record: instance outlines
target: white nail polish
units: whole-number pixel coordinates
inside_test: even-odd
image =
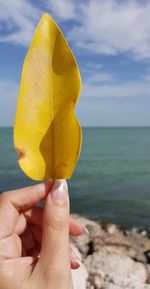
[[[83,226],[84,232],[85,233],[89,235],[90,233],[88,229],[87,229],[85,225],[81,224],[82,228]]]

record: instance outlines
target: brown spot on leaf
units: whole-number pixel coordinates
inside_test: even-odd
[[[15,147],[17,148],[15,148],[17,153],[19,157],[19,160],[25,157],[25,151],[22,149]]]

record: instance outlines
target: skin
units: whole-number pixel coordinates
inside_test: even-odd
[[[77,269],[79,265],[73,252],[70,252],[69,241],[69,234],[76,236],[82,234],[84,230],[82,226],[74,220],[69,218],[69,202],[68,191],[66,181],[62,180],[58,180],[53,184],[49,182],[21,189],[3,193],[0,196],[0,282],[0,289],[59,289],[72,289],[71,269]],[[43,209],[36,204],[42,200],[45,200]]]

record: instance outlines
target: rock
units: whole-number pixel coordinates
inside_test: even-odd
[[[150,263],[150,250],[146,251],[144,253],[146,257],[147,261],[147,263]]]
[[[124,288],[120,287],[119,287],[113,284],[108,284],[108,286],[107,287],[103,287],[103,289],[148,289],[150,288],[146,285],[141,285],[141,287],[134,286],[132,287],[122,287]]]
[[[150,265],[148,265],[147,268],[147,284],[150,284]]]
[[[111,224],[107,226],[107,231],[109,234],[113,234],[117,232],[117,226],[113,224]]]
[[[141,285],[142,286],[146,285],[147,276],[147,271],[145,265],[138,263],[134,261],[130,258],[122,255],[112,253],[110,254],[106,251],[107,252],[101,252],[95,253],[91,256],[88,256],[85,260],[85,264],[87,268],[90,273],[90,280],[91,284],[95,284],[96,288],[104,288],[109,286],[107,285],[113,284],[119,287],[124,288],[135,288],[132,286],[137,286],[141,289]],[[150,284],[149,287],[146,287],[150,289]],[[93,276],[93,281],[92,279]],[[100,284],[102,285],[97,285]]]
[[[112,253],[121,254],[127,256],[128,256],[134,259],[136,256],[136,252],[133,247],[128,244],[124,243],[116,242],[106,242],[104,238],[103,243],[97,238],[93,240],[94,246],[94,252],[106,250],[108,253]]]
[[[117,225],[99,221],[93,221],[86,218],[75,215],[75,218],[86,226],[90,232],[90,235],[84,234],[76,238],[71,238],[73,245],[77,248],[87,271],[83,275],[85,281],[85,276],[88,276],[86,285],[86,289],[150,289],[150,241],[146,229],[141,232],[136,228],[130,229],[125,229]],[[82,279],[83,287],[85,284]]]
[[[130,230],[132,233],[133,236],[135,233],[135,236],[138,232],[138,228],[135,227]]]
[[[146,230],[143,230],[141,233],[142,236],[147,236],[147,234]]]
[[[147,263],[147,259],[145,253],[146,251],[147,253],[150,249],[150,239],[146,236],[148,235],[143,236],[142,234],[138,232],[128,231],[127,235],[125,237],[128,242],[129,242],[131,247],[134,248],[136,254],[135,255],[134,259],[136,259],[138,261]]]

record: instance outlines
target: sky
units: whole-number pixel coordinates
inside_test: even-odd
[[[80,69],[83,86],[80,99],[77,105],[76,112],[82,126],[150,126],[150,15],[150,1],[128,0],[44,0],[0,0],[0,126],[13,126],[16,108],[22,65],[36,26],[44,12],[46,12],[53,17],[62,30],[77,60]]]

